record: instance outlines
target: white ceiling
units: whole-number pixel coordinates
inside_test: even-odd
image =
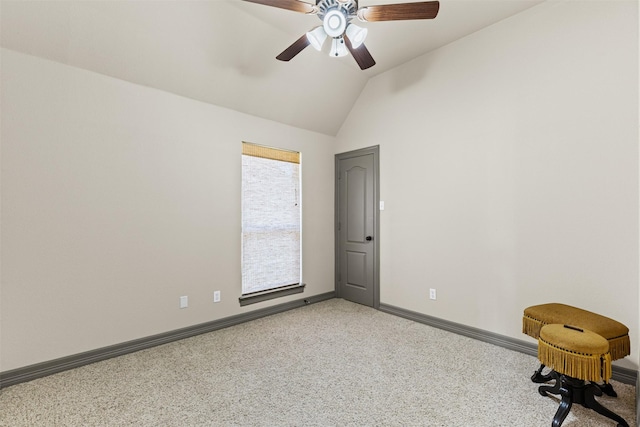
[[[308,30],[320,24],[317,17],[238,0],[178,1],[133,0],[127,1],[54,1],[2,0],[0,4],[1,45],[5,47],[238,111],[329,135],[335,135],[369,78],[531,7],[545,0],[440,0],[440,13],[434,20],[401,21],[362,23],[370,30],[365,44],[378,64],[362,72],[351,56],[332,58],[309,47],[288,63],[277,61],[275,57]],[[407,2],[411,0],[360,0],[360,6]]]

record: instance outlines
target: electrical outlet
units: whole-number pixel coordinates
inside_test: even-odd
[[[180,308],[187,308],[188,306],[188,296],[181,296],[180,299]]]
[[[220,302],[221,298],[221,294],[220,291],[214,291],[214,303]]]
[[[430,290],[429,288],[429,298],[432,300],[436,300],[436,289],[431,288]]]

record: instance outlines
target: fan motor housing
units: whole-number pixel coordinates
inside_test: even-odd
[[[340,0],[322,0],[317,3],[318,12],[317,16],[324,22],[327,15],[330,11],[335,10],[341,13],[344,17],[345,21],[350,19],[356,16],[358,7],[356,0],[338,1]]]

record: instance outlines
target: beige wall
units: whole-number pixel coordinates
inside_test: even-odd
[[[334,138],[286,126],[12,51],[2,49],[2,266],[0,321],[0,372],[163,332],[333,290],[333,186]],[[303,294],[240,308],[240,216],[241,140],[301,151],[303,156],[303,280],[308,286]],[[179,296],[188,295],[190,308],[179,310]],[[222,303],[213,304],[213,290],[221,290]]]
[[[520,339],[520,320],[523,307],[547,301],[568,302],[615,318],[630,326],[634,354],[619,364],[638,367],[639,254],[638,249],[638,17],[636,1],[546,3],[372,79],[346,121],[336,143],[334,139],[15,52],[2,49],[1,207],[0,372],[296,299],[299,295],[240,309],[237,302],[240,287],[239,214],[240,144],[242,140],[303,151],[304,242],[305,296],[333,291],[333,153],[379,144],[381,148],[381,198],[387,203],[381,217],[381,301],[386,303]],[[190,308],[178,310],[178,296],[189,295]],[[222,290],[222,303],[212,304],[212,291]],[[428,301],[428,288],[437,288],[438,300]]]
[[[635,1],[565,1],[545,3],[371,79],[338,135],[338,152],[379,144],[381,160],[381,199],[387,204],[381,215],[381,302],[516,338],[529,339],[521,333],[522,310],[530,305],[553,301],[571,304],[615,318],[631,328],[632,356],[616,363],[628,367],[638,367],[638,269],[638,7]],[[428,288],[437,288],[437,301],[428,300]]]

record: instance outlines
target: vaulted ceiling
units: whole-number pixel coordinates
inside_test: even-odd
[[[275,57],[308,30],[320,24],[318,17],[236,0],[184,1],[48,1],[2,1],[0,5],[1,43],[4,47],[249,114],[329,135],[336,135],[354,103],[369,79],[374,76],[538,4],[544,0],[441,0],[438,17],[432,20],[376,22],[357,24],[370,29],[365,44],[378,64],[362,72],[351,56],[332,58],[327,53],[308,48],[289,62],[276,61]],[[412,0],[360,0],[360,6],[408,2]]]

